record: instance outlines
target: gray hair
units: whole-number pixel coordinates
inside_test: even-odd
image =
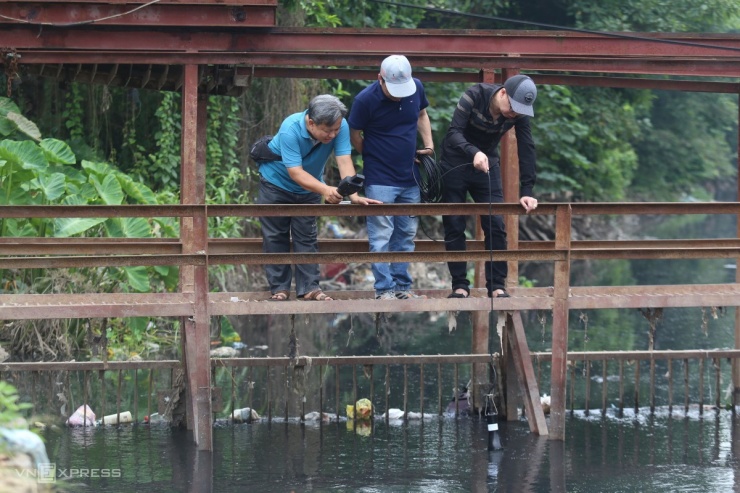
[[[327,94],[323,94],[315,97],[310,101],[308,109],[308,117],[318,125],[331,125],[347,115],[347,107],[335,96]]]

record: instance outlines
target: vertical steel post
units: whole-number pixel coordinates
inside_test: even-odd
[[[552,353],[551,386],[550,438],[554,440],[565,440],[565,418],[568,327],[568,303],[570,274],[571,209],[570,204],[557,207],[556,216],[555,250],[565,250],[567,255],[565,260],[555,262],[554,277],[554,291]]]
[[[511,129],[502,137],[500,152],[502,180],[504,199],[505,203],[518,203],[520,190],[518,149],[515,131]],[[517,250],[519,241],[519,215],[508,215],[504,217],[504,222],[507,233],[507,249],[512,250]],[[508,261],[507,287],[514,287],[518,285],[518,261]],[[513,76],[519,74],[519,69],[503,69],[501,83]]]
[[[517,203],[519,198],[519,164],[516,135],[513,129],[505,134],[501,140],[500,149],[500,164],[504,201],[508,203]],[[520,401],[517,389],[518,380],[513,372],[514,366],[510,361],[511,357],[508,350],[507,344],[503,344],[502,351],[504,362],[503,367],[506,372],[506,393],[505,397],[507,420],[518,420],[516,414],[517,403]],[[507,250],[517,250],[519,241],[519,215],[507,215],[503,218],[507,236]],[[518,261],[511,261],[507,263],[508,271],[506,287],[510,288],[518,285]],[[503,69],[499,83],[503,84],[508,78],[518,74],[519,69]]]
[[[183,321],[184,329],[184,364],[187,380],[187,389],[189,397],[187,401],[188,425],[192,427],[196,444],[200,450],[212,450],[212,414],[210,377],[208,295],[208,265],[182,267],[180,271],[180,283],[182,292],[193,293],[194,315]],[[199,69],[198,65],[185,65],[182,90],[181,179],[181,204],[200,205],[205,204],[205,149],[207,96],[198,97]],[[207,219],[204,206],[193,218],[181,218],[181,237],[183,253],[188,254],[200,253],[205,255],[207,243]]]
[[[732,402],[733,416],[736,412],[735,408],[738,404],[738,398],[740,395],[740,361],[735,357],[732,361],[732,373],[733,393]],[[735,349],[740,349],[740,307],[735,307],[735,322],[734,345]],[[740,258],[736,258],[736,276],[735,274],[736,283],[740,283]],[[740,140],[740,93],[738,96],[738,137]],[[737,234],[740,239],[740,214],[736,216],[737,230]],[[737,185],[737,196],[736,200],[740,202],[740,176]],[[740,167],[740,151],[738,151],[737,163]]]

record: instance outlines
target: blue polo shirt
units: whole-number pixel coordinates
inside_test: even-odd
[[[261,164],[259,169],[262,177],[269,182],[291,193],[302,194],[312,193],[299,185],[290,178],[287,168],[302,166],[304,170],[323,183],[323,174],[325,165],[333,150],[335,156],[351,155],[351,145],[349,135],[349,126],[343,117],[338,135],[328,144],[321,144],[314,140],[309,133],[306,126],[306,110],[289,116],[283,121],[278,132],[273,138],[269,145],[270,149],[282,157],[282,161],[274,161]],[[311,152],[314,145],[319,146]]]
[[[409,187],[418,183],[418,167],[414,163],[417,144],[417,132],[419,113],[429,105],[421,82],[414,78],[417,89],[414,94],[397,102],[386,97],[377,80],[358,94],[353,101],[348,121],[350,128],[362,131],[364,136],[363,149],[363,171],[366,185],[380,185],[402,187]]]

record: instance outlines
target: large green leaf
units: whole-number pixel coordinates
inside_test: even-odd
[[[8,98],[0,97],[0,135],[6,136],[9,135],[15,131],[17,127],[13,122],[7,119],[6,115],[10,112],[19,113],[20,111],[16,104]]]
[[[78,195],[89,203],[96,201],[99,197],[96,188],[92,184],[88,183],[84,183],[80,188]]]
[[[111,218],[105,222],[106,234],[111,237],[128,238],[145,238],[152,237],[151,227],[148,221],[143,218],[134,218],[125,217],[121,218]]]
[[[79,234],[84,232],[91,228],[96,226],[104,222],[105,218],[58,218],[54,220],[54,237],[67,237]]]
[[[152,190],[142,183],[135,181],[128,175],[118,172],[116,175],[125,193],[139,203],[150,204],[157,204],[156,198]]]
[[[47,201],[53,201],[59,198],[65,191],[65,175],[58,173],[54,173],[50,175],[45,174],[38,177],[35,181],[46,197]]]
[[[4,222],[5,230],[5,236],[10,237],[34,237],[38,236],[38,232],[30,222],[26,219],[6,218]]]
[[[18,130],[28,136],[37,141],[41,141],[41,132],[35,123],[29,120],[22,115],[16,112],[8,112],[6,116],[7,119],[15,124]]]
[[[60,140],[48,138],[43,140],[39,144],[43,151],[49,163],[56,164],[76,164],[76,158],[68,144]]]
[[[96,189],[100,197],[106,205],[120,205],[123,201],[124,195],[119,182],[113,174],[107,174],[101,183],[95,175],[90,175],[90,181]]]
[[[141,292],[146,292],[150,290],[149,278],[146,267],[142,266],[138,266],[134,267],[124,267],[123,270],[125,271],[129,285],[135,290]]]
[[[63,198],[62,203],[65,205],[86,205],[88,202],[83,198],[78,195],[74,194],[70,194],[72,195],[67,195]]]
[[[0,142],[0,158],[4,159],[13,164],[28,170],[43,171],[48,167],[48,163],[40,147],[32,141],[22,141],[4,140]]]
[[[124,238],[124,233],[119,218],[110,218],[105,221],[104,225],[105,231],[105,236],[113,238]]]
[[[89,173],[87,174],[96,175],[100,177],[104,177],[112,173],[113,173],[113,168],[109,164],[105,163],[98,162],[94,162],[83,160],[81,163],[82,168],[86,170]]]
[[[84,173],[80,170],[75,167],[58,165],[53,165],[48,168],[47,173],[61,173],[65,175],[68,184],[73,183],[80,185],[83,184],[87,184],[88,180],[87,174]]]
[[[6,116],[8,112],[21,113],[18,107],[11,99],[4,97],[0,97],[0,117]]]
[[[152,236],[151,227],[148,221],[143,218],[137,218],[125,217],[120,219],[120,221],[124,237],[129,238],[147,238]]]
[[[179,221],[175,218],[166,217],[168,218],[152,218],[155,236],[166,238],[175,238],[179,236]]]
[[[10,191],[10,196],[8,197],[7,189],[4,185],[0,187],[0,204],[5,205],[32,205],[36,203],[34,200],[33,194],[27,190],[28,187],[13,185]],[[22,181],[14,178],[18,182]],[[22,173],[16,173],[14,176]]]

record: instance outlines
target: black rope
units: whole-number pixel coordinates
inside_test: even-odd
[[[494,308],[493,299],[493,257],[494,259],[493,253],[492,208],[493,198],[492,198],[491,175],[490,168],[488,173],[489,195],[489,199],[488,203],[489,207],[488,222],[489,224],[488,239],[490,243],[489,250],[490,259],[489,264],[489,273],[490,285],[488,286],[488,292],[490,300],[489,323],[489,334],[490,332],[490,325]]]

